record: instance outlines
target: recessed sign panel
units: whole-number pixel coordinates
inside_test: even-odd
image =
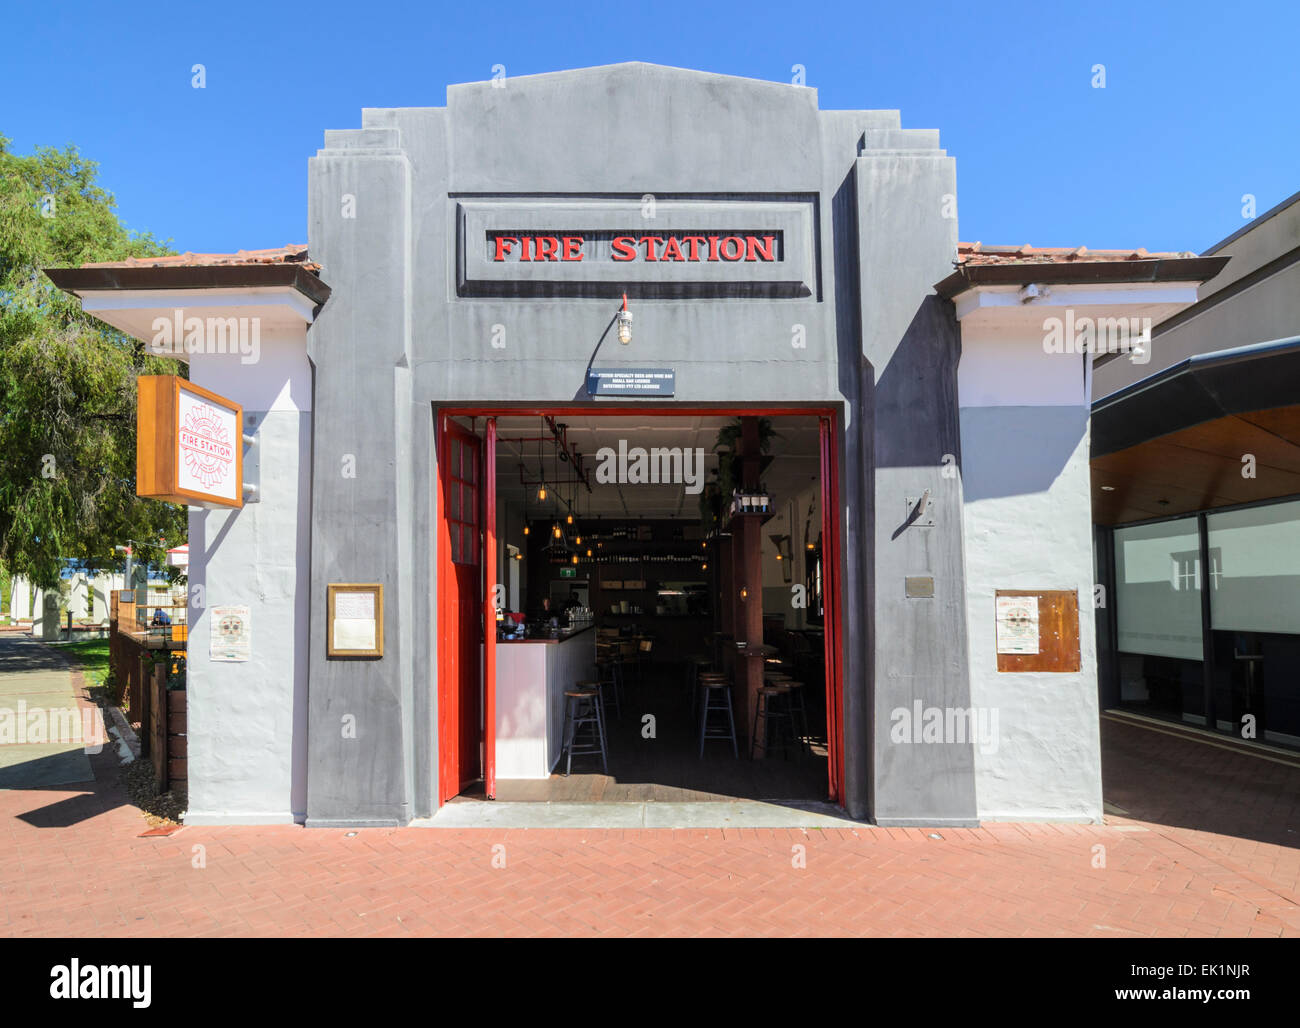
[[[623,292],[635,297],[809,297],[816,293],[815,223],[812,199],[748,200],[710,200],[658,199],[649,194],[638,200],[462,200],[458,205],[458,292],[465,296],[616,296]]]

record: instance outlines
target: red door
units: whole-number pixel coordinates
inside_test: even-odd
[[[438,692],[439,750],[439,803],[445,802],[481,778],[482,682],[480,655],[483,638],[482,545],[482,457],[480,441],[447,419],[442,420],[440,461],[439,574],[438,630],[439,646]]]

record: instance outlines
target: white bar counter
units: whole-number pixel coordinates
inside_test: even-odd
[[[547,779],[561,754],[565,691],[579,680],[595,679],[595,632],[592,624],[572,631],[561,631],[557,638],[542,637],[517,641],[498,641],[496,645],[496,778],[501,779]]]

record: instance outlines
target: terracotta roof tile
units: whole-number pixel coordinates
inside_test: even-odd
[[[1030,264],[1060,264],[1149,260],[1195,257],[1193,252],[1149,252],[1142,248],[1134,250],[1090,250],[1086,247],[1035,247],[1027,244],[1022,246],[984,246],[981,242],[967,243],[958,242],[957,267],[968,266]]]
[[[308,260],[307,244],[292,244],[284,247],[253,250],[241,250],[233,254],[187,252],[183,254],[129,259],[121,262],[104,262],[83,264],[83,268],[199,267],[268,264],[296,264],[313,273],[320,272],[320,264]]]

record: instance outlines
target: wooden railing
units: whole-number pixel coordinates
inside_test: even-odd
[[[164,600],[156,598],[146,603],[136,603],[131,590],[119,590],[112,593],[110,603],[110,621],[115,625],[118,632],[128,635],[147,646],[163,648],[186,648],[188,636],[188,606],[186,602],[177,602],[169,596]],[[165,612],[170,624],[153,624],[158,611]]]

